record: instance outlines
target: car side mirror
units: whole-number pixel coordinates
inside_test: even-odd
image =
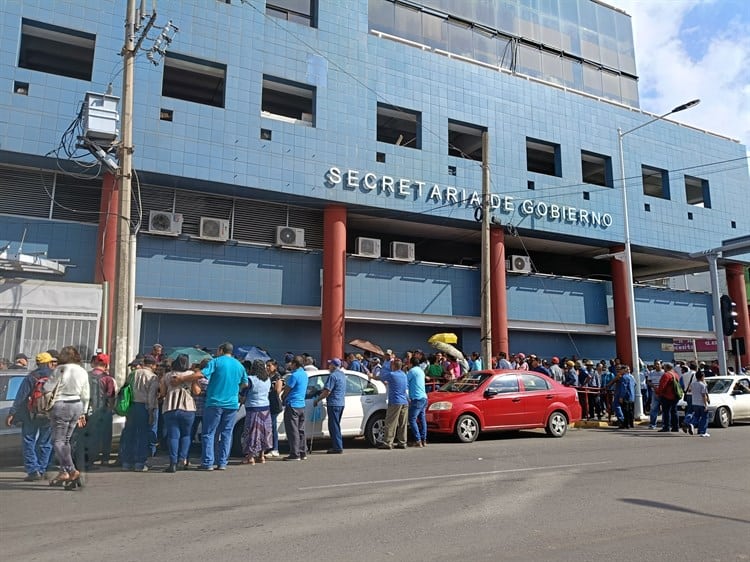
[[[489,388],[485,390],[484,395],[485,398],[489,398],[495,396],[499,394],[499,390],[494,388]]]

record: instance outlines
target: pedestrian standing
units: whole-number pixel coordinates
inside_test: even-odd
[[[66,346],[60,351],[59,364],[52,375],[44,385],[44,391],[52,393],[54,397],[50,414],[53,446],[60,468],[59,474],[55,477],[54,482],[76,481],[81,473],[72,459],[71,437],[76,427],[84,427],[86,420],[85,413],[89,407],[90,388],[88,374],[81,365],[81,357],[77,349],[72,346]]]
[[[412,356],[411,363],[411,367],[407,373],[408,401],[409,399],[408,412],[408,422],[412,432],[414,439],[411,446],[420,447],[424,447],[427,443],[427,427],[426,418],[427,396],[425,385],[426,376],[419,363],[419,359]]]
[[[179,384],[183,382],[195,382],[205,377],[208,381],[206,389],[202,424],[202,462],[198,468],[205,471],[226,470],[232,442],[233,423],[239,407],[239,392],[249,384],[244,366],[233,355],[233,344],[225,341],[218,348],[216,357],[210,360],[204,368],[188,376],[171,376],[170,384]],[[217,436],[219,444],[217,448],[218,458],[215,453],[215,445]]]
[[[341,429],[341,421],[345,405],[346,385],[346,376],[341,369],[342,365],[342,361],[338,358],[333,358],[328,361],[328,365],[330,373],[326,380],[324,387],[320,394],[314,401],[315,408],[322,400],[326,399],[326,408],[328,427],[331,443],[331,448],[327,450],[327,454],[343,454],[343,441]]]
[[[650,403],[649,422],[650,420],[649,429],[656,429],[659,410],[662,405],[657,390],[664,372],[662,368],[662,362],[658,359],[654,361],[654,368],[649,371],[647,379],[647,387],[649,390],[651,398]]]
[[[34,388],[40,380],[44,381],[50,377],[57,363],[49,353],[44,352],[37,355],[36,360],[37,368],[26,376],[21,383],[16,393],[16,397],[6,419],[6,424],[9,428],[15,423],[21,422],[22,449],[24,466],[27,475],[25,481],[37,481],[45,477],[49,466],[52,450],[51,429],[49,417],[33,415],[28,406],[28,402]]]
[[[379,376],[371,376],[387,384],[388,396],[388,403],[385,422],[385,441],[377,446],[381,449],[393,449],[394,438],[396,442],[396,448],[405,449],[407,441],[407,430],[408,408],[407,387],[408,383],[406,375],[402,370],[402,361],[396,357],[391,362],[391,371],[382,370]]]
[[[634,428],[634,411],[635,389],[635,379],[630,371],[630,366],[621,364],[617,368],[622,374],[620,383],[619,400],[623,414],[623,420],[620,426],[621,429]]]
[[[710,399],[707,386],[705,382],[705,371],[697,371],[691,386],[692,400],[693,422],[688,425],[688,432],[692,435],[695,430],[695,425],[697,425],[698,435],[705,437],[711,437],[707,431],[708,415],[707,408],[710,403]]]
[[[265,463],[265,453],[272,445],[272,430],[269,397],[272,385],[264,360],[256,359],[249,365],[250,371],[248,378],[248,387],[243,391],[246,411],[244,428],[241,438],[242,448],[244,456],[243,464],[256,464],[256,457],[259,463]]]
[[[269,405],[271,417],[272,433],[272,446],[270,450],[266,451],[267,456],[275,457],[279,456],[278,416],[283,412],[283,405],[281,401],[281,393],[283,389],[283,379],[278,369],[278,365],[275,360],[271,359],[266,362],[266,368],[269,374],[271,385],[271,389],[269,392]]]
[[[307,456],[305,436],[305,400],[308,381],[307,373],[304,368],[304,359],[300,356],[295,356],[290,363],[292,371],[287,380],[282,395],[282,400],[284,404],[284,422],[289,448],[289,455],[283,460],[290,461],[306,460]]]
[[[149,442],[153,425],[158,407],[158,393],[159,383],[158,378],[154,371],[156,365],[153,357],[148,356],[142,359],[142,365],[133,372],[130,383],[133,395],[132,402],[126,416],[127,439],[125,444],[120,447],[122,469],[127,471],[134,469],[139,472],[145,472],[149,470],[146,461],[149,456]]]
[[[107,466],[110,460],[112,445],[112,438],[113,408],[116,391],[115,381],[108,372],[110,360],[108,354],[100,353],[94,356],[91,361],[92,369],[89,374],[90,394],[89,414],[84,432],[85,436],[87,461],[89,469],[95,461],[100,460],[101,466]]]
[[[166,431],[167,448],[170,462],[165,472],[174,473],[179,469],[187,469],[191,437],[191,433],[196,411],[195,401],[193,396],[194,390],[199,393],[200,389],[192,389],[198,382],[185,382],[174,386],[168,383],[172,375],[189,377],[193,372],[190,367],[188,354],[181,354],[175,358],[171,366],[171,371],[162,378],[159,384],[159,393],[163,397],[162,414]]]
[[[661,377],[659,383],[656,393],[661,404],[662,410],[662,427],[661,432],[666,432],[670,431],[675,432],[679,432],[678,418],[676,408],[679,397],[676,388],[679,384],[679,378],[671,363],[664,363],[664,373]]]

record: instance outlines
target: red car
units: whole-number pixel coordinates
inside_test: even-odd
[[[548,434],[554,437],[563,437],[569,425],[581,420],[581,407],[576,390],[565,386],[540,373],[525,371],[489,370],[473,372],[456,381],[452,382],[429,394],[426,418],[429,432],[455,434],[461,442],[469,443],[475,441],[480,432],[488,431],[544,428]]]

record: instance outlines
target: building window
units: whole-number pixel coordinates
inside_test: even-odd
[[[386,161],[386,154],[382,152],[376,152],[376,161],[380,163],[385,163]]]
[[[647,166],[642,166],[642,173],[643,189],[644,195],[666,199],[670,199],[668,172],[664,170]]]
[[[530,190],[535,190],[535,182],[531,180],[528,180],[527,183],[527,189]]]
[[[315,127],[314,115],[315,97],[315,87],[264,75],[263,79],[262,102],[261,108],[262,116]]]
[[[377,140],[383,142],[411,148],[421,149],[421,113],[397,107],[379,103],[377,107]]]
[[[613,187],[613,182],[611,161],[610,157],[584,151],[581,152],[582,179],[584,183],[592,184],[607,187]]]
[[[449,119],[448,124],[448,155],[479,161],[482,161],[482,135],[486,128]]]
[[[317,27],[317,20],[316,16],[317,10],[317,0],[268,0],[266,3],[266,14],[282,19],[298,23],[312,27]]]
[[[686,200],[688,204],[700,207],[711,208],[709,186],[709,182],[706,180],[689,176],[685,176],[685,184]]]
[[[20,50],[18,67],[89,81],[91,80],[95,46],[95,35],[40,22],[24,19],[22,21]]]
[[[216,107],[224,107],[226,79],[226,65],[212,62],[174,53],[167,53],[164,58],[164,69],[162,85],[162,95],[165,96]]]
[[[526,141],[527,165],[527,171],[560,177],[562,176],[561,169],[560,145],[538,140],[527,138]]]

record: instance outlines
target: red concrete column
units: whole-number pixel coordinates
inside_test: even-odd
[[[109,282],[108,322],[107,332],[109,341],[104,341],[105,327],[102,322],[100,330],[99,345],[104,350],[111,351],[113,320],[115,305],[116,285],[117,237],[119,206],[119,185],[113,173],[106,172],[103,178],[100,206],[100,216],[97,237],[95,272],[95,283]]]
[[[730,263],[725,266],[728,294],[731,299],[736,303],[737,319],[738,326],[731,338],[744,338],[745,344],[745,353],[740,356],[740,365],[745,366],[750,365],[750,319],[748,313],[748,309],[747,292],[745,283],[744,268],[741,264]]]
[[[610,262],[611,267],[614,314],[614,322],[616,346],[616,353],[623,364],[631,365],[631,369],[638,369],[631,364],[633,355],[630,330],[630,318],[631,312],[629,288],[627,284],[626,265],[624,260],[612,258]],[[624,252],[624,247],[618,246],[610,249],[611,254]]]
[[[506,281],[504,230],[500,227],[492,227],[490,231],[490,255],[491,265],[490,288],[492,335],[492,353],[495,357],[501,350],[509,354],[508,315]]]
[[[345,207],[338,205],[330,205],[324,211],[323,285],[322,291],[321,314],[321,356],[319,364],[323,368],[327,359],[334,357],[342,357],[344,349],[345,284],[346,264],[346,226],[347,212]]]

